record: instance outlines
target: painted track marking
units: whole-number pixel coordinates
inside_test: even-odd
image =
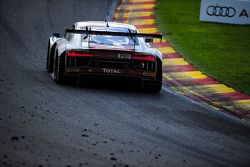
[[[164,38],[161,44],[159,40],[154,40],[153,47],[159,49],[163,54],[163,63],[164,79],[163,83],[167,85],[179,93],[197,101],[204,103],[213,108],[220,110],[228,111],[231,113],[247,119],[250,118],[250,96],[241,93],[231,88],[226,85],[222,84],[210,77],[206,75],[199,71],[185,60],[181,55],[177,53],[175,49],[167,42],[166,38]],[[118,7],[114,19],[116,21],[135,25],[140,32],[147,33],[158,33],[154,16],[154,12],[155,4],[156,0],[122,0],[120,5]]]

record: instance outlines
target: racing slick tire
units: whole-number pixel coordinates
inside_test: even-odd
[[[160,81],[144,81],[144,91],[152,93],[157,93],[161,91],[162,86],[162,82]]]
[[[161,91],[162,85],[162,63],[158,58],[157,63],[157,67],[156,80],[154,81],[144,81],[143,86],[144,91],[152,93],[157,93]]]
[[[64,55],[61,55],[59,58],[58,53],[56,50],[56,56],[54,73],[54,79],[57,83],[61,84],[64,83],[65,79],[64,74],[64,72],[65,59]]]
[[[49,39],[48,44],[47,55],[46,68],[46,72],[49,72],[49,59],[50,55],[49,57],[50,53],[50,41]]]
[[[49,73],[53,73],[54,71],[54,56],[56,45],[57,44],[53,44],[53,45],[50,49],[50,40],[48,43],[47,58],[46,67],[46,71]]]

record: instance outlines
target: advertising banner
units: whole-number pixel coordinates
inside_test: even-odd
[[[200,15],[200,21],[215,22],[227,23],[234,24],[250,24],[250,1],[248,0],[202,0],[201,2]]]

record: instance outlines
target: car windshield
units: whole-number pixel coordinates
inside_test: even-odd
[[[135,36],[134,40],[132,37],[122,36],[98,35],[90,35],[90,37],[89,42],[91,43],[105,45],[118,46],[128,46],[139,45],[138,40]],[[118,27],[91,27],[91,30],[96,31],[102,31],[119,32],[129,32],[129,29]],[[86,38],[86,34],[83,34],[82,37],[82,42],[86,42],[89,40]],[[131,33],[135,32],[134,30],[130,30]]]

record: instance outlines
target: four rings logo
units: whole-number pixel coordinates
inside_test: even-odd
[[[231,17],[235,16],[236,12],[236,10],[232,7],[228,7],[222,6],[224,7],[218,6],[208,6],[207,10],[206,11],[209,16],[216,16],[227,17]]]

